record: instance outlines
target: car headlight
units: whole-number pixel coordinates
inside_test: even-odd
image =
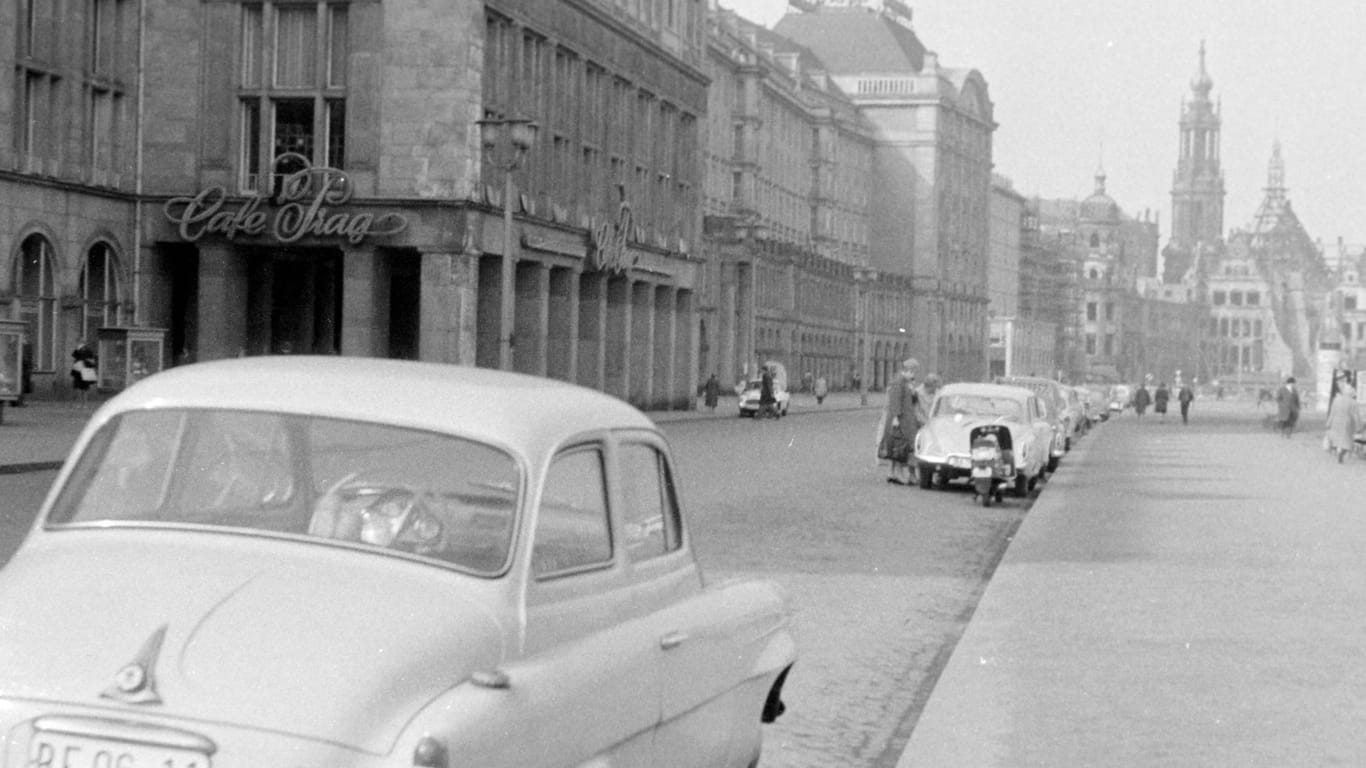
[[[448,751],[444,743],[430,736],[426,736],[421,739],[415,747],[411,763],[418,768],[448,768]]]

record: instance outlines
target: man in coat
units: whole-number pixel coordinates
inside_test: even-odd
[[[1348,382],[1339,382],[1337,394],[1330,405],[1327,417],[1325,438],[1328,449],[1335,454],[1339,463],[1343,462],[1345,455],[1355,451],[1355,437],[1361,426],[1358,416],[1355,390]]]
[[[1300,399],[1295,384],[1295,378],[1292,376],[1287,378],[1285,383],[1277,391],[1275,397],[1278,410],[1277,419],[1284,437],[1290,438],[1299,416],[1301,405]]]
[[[1190,406],[1194,398],[1194,393],[1192,388],[1189,383],[1183,382],[1178,393],[1178,398],[1181,416],[1183,424],[1188,424],[1188,417]]]
[[[1137,416],[1141,418],[1144,414],[1151,401],[1149,393],[1144,385],[1141,382],[1136,388],[1133,395],[1133,404]]]

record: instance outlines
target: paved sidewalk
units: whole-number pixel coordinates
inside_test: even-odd
[[[0,474],[56,469],[60,466],[88,420],[101,404],[93,398],[85,407],[71,401],[30,400],[23,408],[6,404],[0,417]],[[789,408],[789,417],[824,411],[853,410],[863,407],[874,409],[882,407],[883,394],[869,394],[867,406],[861,406],[858,393],[836,392],[829,394],[823,405],[817,406],[814,396],[803,393],[793,393]],[[737,397],[732,395],[722,397],[715,411],[708,411],[699,401],[697,411],[648,411],[649,416],[658,423],[701,419],[738,418]]]
[[[1366,649],[1366,517],[1360,509],[1366,462],[1354,457],[1341,465],[1319,447],[1323,416],[1310,412],[1290,441],[1261,426],[1262,413],[1246,403],[1197,401],[1188,427],[1168,413],[1167,423],[1126,414],[1095,433],[1081,462],[1065,462],[1020,527],[920,716],[897,768],[1057,766],[1286,766],[1365,765]]]

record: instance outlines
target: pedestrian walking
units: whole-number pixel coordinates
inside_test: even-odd
[[[1295,378],[1292,376],[1287,378],[1283,386],[1278,389],[1275,396],[1275,400],[1277,404],[1277,421],[1284,437],[1290,438],[1298,419],[1301,406],[1299,394],[1295,386]]]
[[[715,373],[712,373],[704,385],[704,403],[709,411],[714,411],[717,406],[719,398],[720,388],[719,382]]]
[[[774,387],[774,378],[771,369],[766,365],[761,368],[759,407],[757,415],[761,418],[771,416],[776,418],[778,416],[777,403]]]
[[[814,385],[814,392],[818,406],[823,404],[824,400],[828,394],[828,383],[825,376],[818,376]]]
[[[1178,399],[1182,421],[1183,424],[1188,424],[1188,417],[1191,404],[1195,398],[1193,389],[1189,383],[1183,383],[1178,393]]]
[[[72,353],[73,362],[70,371],[73,389],[82,407],[89,403],[89,392],[98,379],[98,361],[95,351],[84,342],[80,342]]]
[[[1161,421],[1165,422],[1165,419],[1170,398],[1170,392],[1165,382],[1160,382],[1153,396],[1154,413],[1159,415]]]
[[[1338,462],[1342,463],[1346,454],[1353,451],[1355,447],[1355,437],[1361,426],[1357,408],[1354,388],[1346,382],[1341,382],[1337,394],[1330,406],[1326,420],[1325,447],[1336,456]]]
[[[920,426],[918,410],[918,394],[917,387],[920,365],[916,358],[909,358],[902,362],[901,370],[888,385],[883,416],[879,426],[878,441],[878,457],[890,463],[888,483],[909,485],[914,483],[913,460],[913,441]]]
[[[1133,403],[1137,417],[1141,418],[1145,413],[1147,408],[1151,402],[1151,398],[1144,384],[1140,383],[1135,389],[1133,396]]]

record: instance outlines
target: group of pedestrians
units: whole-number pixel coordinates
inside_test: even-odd
[[[1149,394],[1145,385],[1140,383],[1135,389],[1132,400],[1136,415],[1141,418],[1151,403],[1155,414],[1165,422],[1172,393],[1165,382],[1160,382],[1153,394]],[[1182,423],[1188,424],[1191,405],[1195,398],[1194,390],[1190,383],[1182,381],[1179,385],[1177,397]]]

